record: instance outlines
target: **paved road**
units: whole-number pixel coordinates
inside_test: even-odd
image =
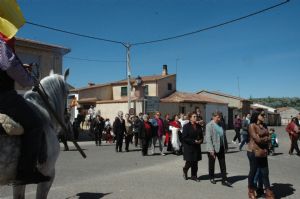
[[[238,151],[237,145],[232,144],[231,140],[234,134],[233,131],[228,131],[228,140],[230,143],[230,150],[226,157],[227,168],[229,180],[233,183],[233,188],[223,187],[219,180],[216,185],[211,184],[208,179],[208,163],[206,154],[203,156],[203,160],[199,162],[199,167],[198,174],[200,177],[200,182],[196,182],[189,180],[185,181],[182,177],[182,169],[184,162],[181,156],[176,156],[171,154],[164,156],[159,155],[142,157],[141,152],[133,147],[131,152],[115,153],[113,144],[105,144],[97,148],[91,140],[79,143],[85,150],[88,157],[85,161],[76,150],[66,152],[62,151],[57,164],[57,176],[49,194],[49,198],[58,199],[96,199],[100,198],[109,199],[166,199],[179,199],[183,198],[190,199],[240,199],[247,198],[247,176],[249,168],[246,155],[246,151]],[[300,179],[299,175],[300,163],[300,157],[295,155],[291,156],[287,153],[289,145],[288,139],[283,127],[276,128],[280,142],[280,148],[277,149],[275,156],[269,156],[270,179],[278,198],[300,199]],[[0,198],[12,198],[11,187],[5,186],[0,188]],[[31,185],[27,187],[26,198],[34,198],[34,190],[35,186]],[[216,173],[219,173],[219,166],[216,162]],[[201,147],[205,150],[205,144]]]

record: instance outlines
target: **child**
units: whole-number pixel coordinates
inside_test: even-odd
[[[275,130],[274,128],[270,128],[270,132],[269,130],[271,138],[271,142],[270,146],[269,151],[271,155],[274,155],[275,151],[275,147],[278,147],[278,143],[277,134],[276,136]]]

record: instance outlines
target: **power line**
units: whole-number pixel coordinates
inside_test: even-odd
[[[76,60],[86,61],[95,62],[99,62],[114,63],[112,62],[117,63],[123,63],[127,61],[115,60],[105,60],[93,59],[81,58],[66,56],[64,58]]]
[[[134,43],[130,44],[121,41],[113,40],[102,38],[86,35],[80,33],[76,33],[47,26],[27,21],[26,23],[35,26],[60,32],[68,34],[87,38],[92,39],[109,42],[112,43],[116,43],[121,44],[127,48],[132,46],[143,45],[153,43],[176,39],[199,33],[205,31],[216,28],[245,19],[262,13],[280,6],[289,2],[291,0],[287,0],[285,1],[258,11],[249,14],[244,16],[227,21],[214,25],[204,28],[190,32],[178,35],[160,39]]]
[[[287,3],[291,0],[286,0],[286,1],[269,7],[252,13],[241,17],[224,22],[220,23],[216,25],[211,26],[194,31],[178,35],[161,39],[153,40],[149,41],[139,42],[131,44],[132,46],[143,45],[147,44],[160,42],[170,40],[179,38],[195,34],[212,29],[222,26],[238,21],[248,18],[255,15],[259,14],[277,7]]]
[[[97,40],[104,41],[112,43],[116,43],[120,44],[125,45],[125,42],[124,42],[113,40],[102,38],[86,35],[80,33],[76,33],[64,30],[43,25],[42,25],[35,23],[27,21],[26,22],[26,23],[31,25],[43,28],[48,29],[55,31],[64,33],[77,36],[81,37],[90,38],[88,39],[93,39]]]

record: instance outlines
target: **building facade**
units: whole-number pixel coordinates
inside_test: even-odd
[[[78,94],[79,98],[78,103],[86,110],[92,105],[96,107],[96,110],[100,112],[102,116],[112,119],[114,119],[118,111],[122,111],[125,113],[129,113],[128,106],[128,92],[127,88],[128,84],[127,78],[123,80],[117,81],[105,84],[90,84],[86,87],[71,90],[72,93]],[[131,100],[131,106],[134,110],[135,114],[147,112],[147,108],[150,103],[152,103],[152,97],[156,97],[159,99],[169,95],[176,91],[176,74],[168,74],[166,65],[164,65],[163,70],[161,75],[145,76],[133,78],[130,80],[131,88],[130,96]],[[137,78],[142,82],[139,86],[136,82]],[[159,109],[155,110],[159,112]]]
[[[137,77],[130,80],[131,87],[132,89],[130,93],[132,110],[134,114],[145,113],[151,114],[156,111],[160,111],[163,116],[168,113],[168,114],[172,115],[180,113],[188,113],[194,111],[199,107],[202,112],[204,118],[211,119],[211,111],[220,110],[227,116],[227,103],[207,97],[203,95],[199,95],[192,93],[184,93],[176,91],[176,74],[168,74],[167,67],[168,66],[164,65],[161,75],[145,76]],[[79,97],[78,103],[85,109],[88,109],[91,105],[95,105],[96,111],[100,112],[103,117],[113,120],[116,116],[118,111],[122,111],[125,113],[129,113],[128,106],[127,80],[122,80],[105,84],[92,85],[82,88],[72,90],[71,93],[77,93]]]
[[[240,97],[234,96],[227,94],[219,92],[203,90],[198,92],[197,93],[197,94],[201,94],[214,99],[222,101],[228,104],[228,128],[231,129],[233,128],[234,116],[237,115],[245,115],[249,113],[250,113],[250,106],[252,103],[251,101]]]
[[[265,123],[269,126],[280,126],[281,124],[281,117],[280,115],[275,108],[260,104],[256,103],[255,103],[251,105],[251,111],[252,111],[259,108],[264,110],[266,116],[265,119]]]
[[[281,125],[286,125],[290,122],[293,117],[297,117],[299,113],[299,110],[296,109],[291,107],[280,107],[282,108],[277,108],[277,112],[280,114],[281,118]]]
[[[18,56],[24,64],[29,64],[34,63],[33,68],[33,72],[39,80],[49,75],[50,71],[53,70],[53,72],[58,74],[62,74],[63,56],[71,51],[70,49],[64,47],[40,42],[27,39],[20,38],[16,38],[15,49]],[[21,94],[30,88],[23,88],[16,84],[16,88]]]
[[[178,91],[160,100],[160,111],[163,113],[168,113],[171,115],[182,113],[186,114],[194,111],[198,108],[199,108],[202,114],[203,120],[207,123],[211,120],[213,112],[218,111],[222,112],[225,119],[226,124],[228,124],[228,106],[225,102],[211,98],[208,97],[204,95],[194,94],[196,93],[192,93],[178,92]]]

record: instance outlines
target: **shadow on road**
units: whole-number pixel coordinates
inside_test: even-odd
[[[209,175],[202,175],[197,178],[200,180],[209,180],[210,179]],[[215,178],[221,178],[221,174],[220,173],[216,173],[218,174],[215,174]]]
[[[233,184],[239,181],[245,180],[245,179],[249,177],[246,175],[240,175],[238,176],[232,176],[228,177],[228,181],[232,183]]]
[[[273,153],[272,156],[276,156],[281,155],[284,153]]]
[[[110,193],[95,193],[85,192],[81,192],[83,193],[78,193],[74,196],[72,196],[65,199],[71,199],[75,197],[79,199],[98,199],[102,198],[106,195],[112,194]]]
[[[239,151],[227,151],[226,154],[237,153],[241,151]]]
[[[241,152],[238,150],[235,151],[227,151],[226,154],[235,153]],[[206,151],[202,151],[201,153],[202,155],[207,154],[209,153]],[[235,149],[237,148],[232,148]],[[230,150],[230,147],[229,148]]]
[[[293,185],[291,184],[275,183],[271,184],[273,185],[272,189],[275,195],[276,195],[276,199],[284,198],[288,196],[293,195],[296,190],[297,189],[293,188]]]
[[[241,181],[247,178],[249,176],[245,175],[241,175],[237,176],[231,176],[227,178],[229,182],[233,184],[239,181]],[[200,180],[207,180],[211,179],[209,177],[209,175],[203,175],[198,178]],[[216,175],[215,173],[215,178],[217,182],[220,181],[221,181],[222,176],[220,175],[222,174],[218,173]]]
[[[137,148],[135,149],[129,149],[128,153],[129,152],[135,152],[140,151],[142,150]]]
[[[150,155],[148,156],[161,156],[161,153],[155,153]],[[168,153],[164,153],[164,156],[171,155],[175,155],[172,153],[166,152]]]
[[[70,149],[66,151],[63,152],[74,151],[79,151],[76,149]],[[88,149],[83,149],[81,150],[86,151]]]
[[[238,147],[228,147],[228,149],[236,149]]]

